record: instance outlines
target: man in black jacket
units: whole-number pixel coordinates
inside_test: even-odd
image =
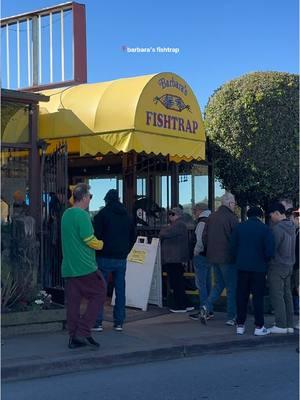
[[[105,242],[103,249],[97,253],[97,260],[98,266],[104,277],[107,284],[110,273],[112,274],[116,297],[113,314],[115,331],[123,331],[123,323],[125,319],[125,283],[126,261],[128,255],[135,242],[135,230],[133,222],[125,207],[119,200],[118,193],[115,189],[111,189],[107,193],[104,198],[106,204],[104,208],[99,211],[94,218],[94,222],[95,236]],[[93,330],[102,331],[103,307],[101,307],[96,324]]]

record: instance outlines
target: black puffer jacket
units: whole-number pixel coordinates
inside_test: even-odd
[[[100,256],[108,258],[125,259],[129,253],[135,242],[136,237],[135,232],[135,228],[132,219],[129,215],[124,205],[118,201],[114,201],[108,204],[95,215],[94,220],[94,228],[96,238],[104,241],[104,246],[102,250],[97,252],[97,256]]]

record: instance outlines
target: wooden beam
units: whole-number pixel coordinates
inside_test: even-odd
[[[25,92],[17,90],[1,89],[1,96],[2,100],[9,101],[16,101],[16,102],[20,101],[28,104],[29,103],[48,102],[50,98],[49,96],[41,95],[43,94],[31,93]]]

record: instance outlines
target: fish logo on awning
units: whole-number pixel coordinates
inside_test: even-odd
[[[190,106],[185,104],[181,97],[174,95],[168,94],[166,94],[160,97],[156,96],[153,100],[156,105],[159,101],[165,108],[172,110],[181,112],[185,109],[187,109],[190,113],[191,111]]]

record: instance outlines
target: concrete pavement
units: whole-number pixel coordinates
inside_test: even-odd
[[[9,382],[2,385],[1,390],[2,398],[6,400],[56,400],[60,399],[85,400],[133,400],[137,399],[150,400],[266,400],[299,400],[299,376],[298,355],[293,344],[281,346],[276,346],[276,351],[271,347],[258,347],[231,353],[221,354],[211,354],[168,360],[157,362],[94,370],[17,382]]]
[[[167,314],[131,321],[124,325],[124,332],[114,332],[111,322],[104,322],[104,331],[93,335],[101,344],[100,350],[96,350],[89,348],[71,350],[67,348],[68,340],[67,331],[62,331],[53,333],[25,335],[5,339],[2,348],[2,380],[9,381],[34,378],[61,374],[98,368],[133,364],[186,357],[204,354],[239,350],[255,346],[272,346],[290,343],[298,344],[298,333],[286,335],[269,335],[265,337],[254,337],[253,317],[249,315],[246,335],[240,336],[235,335],[235,327],[225,326],[225,313],[216,313],[216,317],[205,326],[198,321],[190,321],[187,314]],[[266,316],[266,326],[270,326],[273,321],[273,316]]]

